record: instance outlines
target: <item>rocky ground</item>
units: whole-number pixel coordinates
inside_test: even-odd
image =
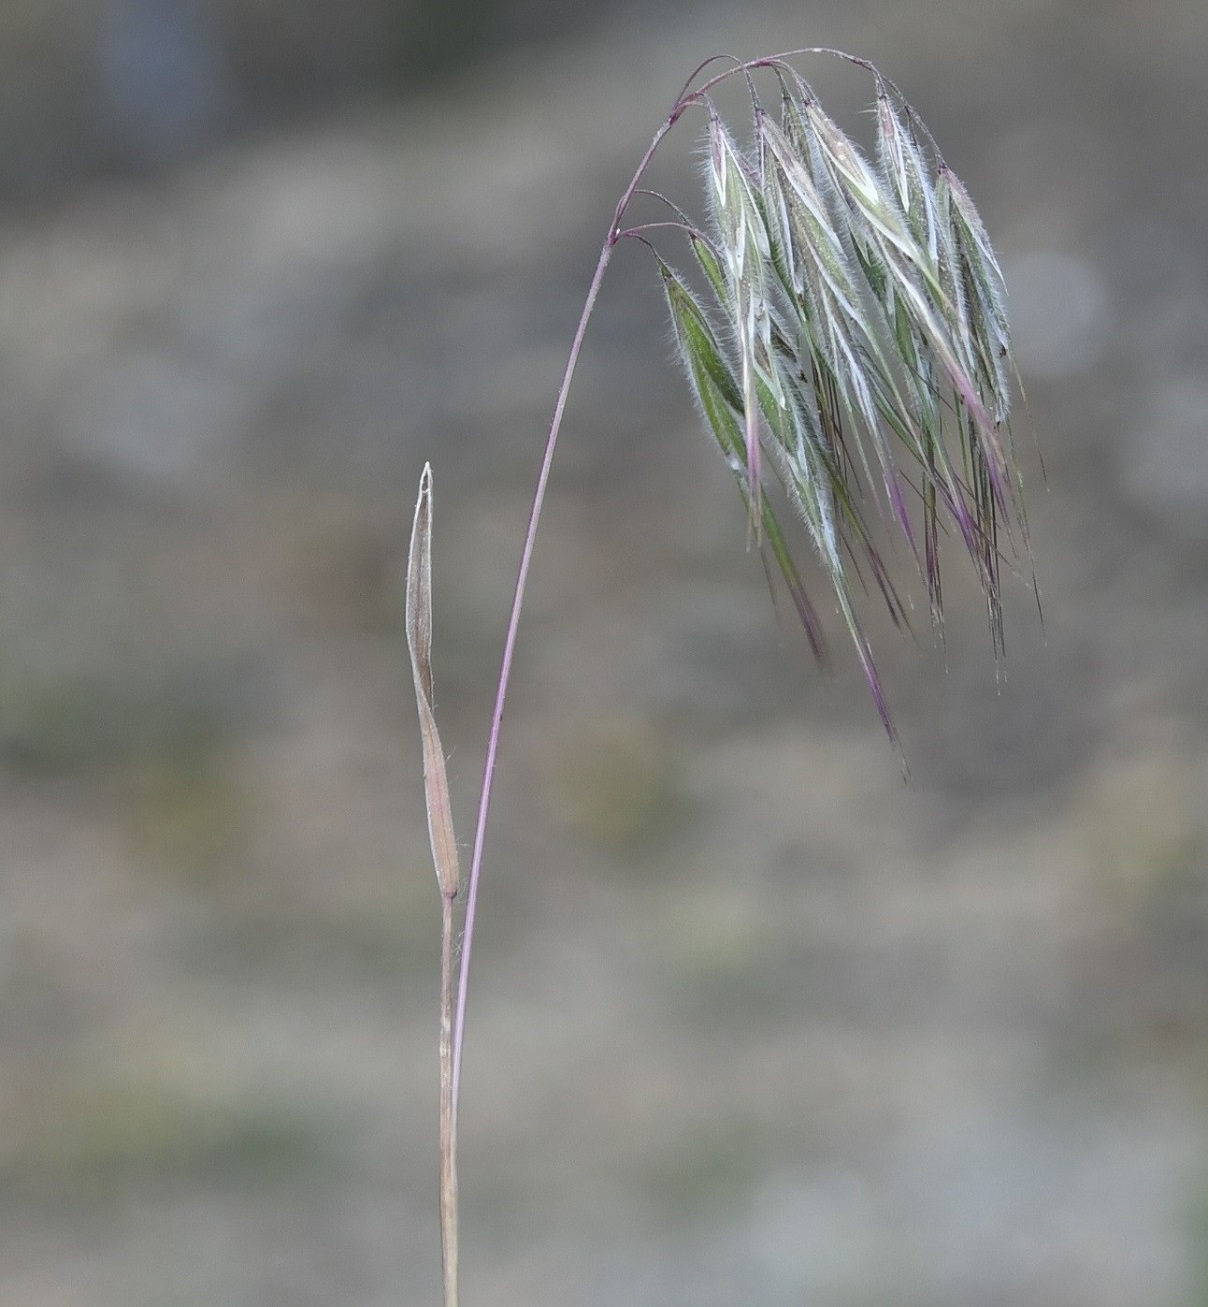
[[[1208,14],[1198,1],[855,4],[760,1],[737,27],[727,5],[614,6],[590,35],[499,56],[436,92],[223,140],[172,166],[113,173],[0,216],[0,1012],[0,1299],[33,1307],[360,1307],[437,1301],[435,1014],[439,908],[424,833],[418,745],[400,624],[401,557],[422,461],[436,466],[436,685],[464,841],[468,837],[504,617],[544,427],[603,226],[667,103],[701,55],[827,42],[870,54],[907,90],[976,196],[1004,255],[1029,402],[1024,442],[1044,623],[1023,580],[1008,596],[1008,660],[996,671],[975,593],[952,558],[947,641],[904,642],[872,623],[913,778],[906,787],[836,626],[834,674],[820,676],[790,615],[771,606],[737,498],[672,369],[656,277],[636,247],[617,258],[588,341],[539,547],[506,735],[483,894],[462,1116],[465,1300],[477,1305],[1198,1307],[1208,1295],[1208,692],[1202,666],[1208,604],[1208,171],[1193,114],[1203,99]],[[821,67],[817,85],[853,125],[869,88],[852,74]],[[669,152],[657,184],[694,203],[691,149]]]

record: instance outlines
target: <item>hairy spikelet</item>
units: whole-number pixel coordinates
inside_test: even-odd
[[[781,90],[780,113],[773,118],[755,97],[751,148],[745,151],[711,107],[706,140],[709,228],[689,235],[711,299],[707,308],[682,276],[660,261],[680,357],[702,415],[740,483],[753,526],[769,543],[816,649],[821,631],[764,491],[765,466],[784,491],[825,571],[889,732],[893,732],[853,597],[866,568],[899,622],[905,613],[873,542],[875,519],[887,517],[900,530],[925,579],[934,623],[943,619],[939,541],[950,531],[965,544],[986,594],[995,647],[1002,643],[999,580],[1001,542],[1023,518],[1009,425],[1013,368],[1001,273],[984,225],[967,191],[936,152],[929,134],[895,88],[875,71],[876,152],[871,160],[823,110],[809,87],[785,60],[770,60]]]

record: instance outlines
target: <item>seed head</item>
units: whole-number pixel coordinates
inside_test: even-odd
[[[876,71],[876,163],[827,115],[801,77],[785,61],[769,61],[781,88],[781,112],[775,120],[754,97],[751,149],[744,151],[711,106],[707,131],[708,231],[690,231],[691,246],[708,287],[708,308],[687,280],[659,259],[678,351],[699,409],[739,482],[756,535],[770,546],[816,651],[821,649],[821,630],[763,486],[765,463],[785,493],[823,566],[888,730],[894,734],[853,596],[866,567],[898,622],[905,613],[873,541],[875,518],[888,518],[904,538],[926,582],[934,624],[943,621],[939,539],[950,530],[963,541],[986,593],[995,650],[1001,647],[1000,550],[1015,523],[1027,542],[1009,425],[1013,366],[1001,271],[984,226],[967,191],[939,156],[926,129],[893,86]]]

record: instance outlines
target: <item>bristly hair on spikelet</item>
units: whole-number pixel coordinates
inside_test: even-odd
[[[873,541],[873,517],[887,517],[899,529],[925,578],[933,623],[943,621],[939,537],[955,530],[975,564],[987,601],[993,646],[1001,651],[1000,559],[1014,527],[1026,548],[1026,527],[1009,424],[1013,367],[1001,271],[973,201],[940,154],[930,134],[896,87],[864,61],[875,82],[875,163],[824,112],[812,90],[785,56],[744,66],[749,83],[756,68],[771,70],[780,93],[775,112],[765,108],[752,86],[751,145],[742,149],[705,94],[707,220],[702,231],[680,217],[707,294],[658,257],[679,357],[701,415],[739,482],[755,536],[769,546],[816,652],[821,649],[821,629],[765,490],[766,467],[787,495],[830,582],[887,731],[897,741],[855,601],[852,582],[866,565],[898,623],[906,616]]]

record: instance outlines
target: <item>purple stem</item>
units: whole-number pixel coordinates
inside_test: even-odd
[[[503,715],[513,662],[519,622],[535,540],[554,455],[571,384],[590,319],[611,254],[622,235],[621,222],[659,145],[690,105],[701,102],[711,88],[737,74],[745,74],[752,69],[772,66],[786,55],[739,63],[713,76],[692,91],[691,84],[713,59],[700,66],[686,85],[665,123],[659,128],[617,206],[588,291],[559,390],[533,500],[508,623],[488,743],[468,885],[453,1039],[453,1111],[455,1120],[459,1103],[469,972],[475,924],[478,888]],[[818,48],[791,52],[787,55],[829,54],[867,68],[866,62],[836,50]],[[875,672],[869,677],[884,718]]]
[[[514,657],[520,615],[539,522],[557,442],[573,376],[604,275],[614,249],[622,235],[621,220],[659,144],[698,95],[686,91],[655,136],[619,202],[588,291],[559,390],[534,495],[508,623],[488,743],[468,885],[453,1041],[453,1094],[455,1114],[458,1107],[469,973],[474,933],[478,888],[503,715]]]
[[[488,743],[468,885],[454,1032],[453,1073],[454,1112],[459,1101],[460,1075],[463,1049],[468,977],[474,932],[478,886],[503,713],[512,667],[521,609],[539,521],[570,384],[592,310],[615,243],[615,224],[603,248],[589,289],[557,400],[529,518],[506,635]]]

